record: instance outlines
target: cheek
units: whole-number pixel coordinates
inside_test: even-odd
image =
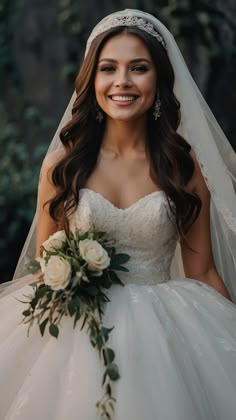
[[[99,75],[95,77],[94,88],[95,86],[95,91],[96,95],[101,95],[105,93],[109,86],[109,79],[107,78],[102,77]]]
[[[148,97],[152,97],[153,98],[155,97],[157,88],[156,77],[155,77],[151,75],[149,77],[143,78],[143,79],[138,82],[140,82],[139,85],[141,91],[146,95],[148,95]]]

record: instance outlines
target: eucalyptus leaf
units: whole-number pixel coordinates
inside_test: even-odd
[[[109,396],[111,396],[111,387],[109,383],[107,383],[106,388],[106,390]]]
[[[103,346],[103,338],[101,334],[100,333],[97,337],[97,344],[99,351],[100,352]]]
[[[115,355],[114,351],[110,348],[106,348],[108,349],[103,349],[103,357],[105,366],[107,366],[107,365],[112,363],[115,358]]]
[[[111,287],[112,283],[110,276],[110,273],[106,272],[104,272],[102,277],[101,278],[101,286],[107,289],[109,289]]]
[[[113,284],[116,284],[125,285],[119,278],[115,271],[113,271],[109,270],[109,275]]]
[[[75,328],[76,325],[81,316],[80,311],[77,307],[77,311],[75,315],[73,327]],[[82,331],[82,328],[81,329]]]
[[[101,329],[101,333],[103,336],[105,340],[106,341],[107,341],[109,337],[109,333],[114,329],[114,327],[110,328],[102,327]]]
[[[49,331],[52,336],[56,338],[57,338],[59,333],[59,329],[56,324],[51,324],[49,327]]]
[[[82,330],[84,327],[87,320],[88,316],[87,314],[84,314],[84,317],[82,325],[80,330]],[[76,316],[76,318],[78,314],[77,312]]]
[[[31,302],[31,306],[33,310],[36,308],[38,302],[38,298],[36,297],[34,297]]]
[[[107,367],[107,373],[111,380],[115,381],[119,379],[120,377],[118,368],[117,364],[113,363],[111,364]]]
[[[129,271],[127,268],[117,264],[113,263],[111,263],[109,268],[110,270],[114,270],[126,272],[130,272]]]
[[[129,261],[130,257],[128,254],[122,253],[118,253],[120,254],[116,254],[112,259],[111,263],[114,264],[112,263],[119,265],[121,265],[127,263]]]
[[[23,315],[26,317],[30,316],[31,314],[31,313],[30,309],[23,311],[22,314]]]
[[[45,294],[46,293],[48,288],[47,286],[43,286],[43,287],[38,288],[35,293],[35,297],[38,299],[42,298]]]
[[[96,346],[97,342],[96,330],[93,328],[91,328],[90,333],[90,341],[94,348]]]
[[[71,317],[74,315],[77,310],[77,306],[75,302],[73,301],[72,301],[68,303],[68,310]]]
[[[108,370],[106,369],[103,376],[102,385],[104,385],[106,380],[106,378],[108,374]]]
[[[39,326],[40,332],[43,337],[45,330],[45,329],[49,319],[50,318],[46,318]]]

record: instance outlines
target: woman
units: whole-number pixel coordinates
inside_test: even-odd
[[[236,226],[235,211],[235,193],[231,179],[230,164],[235,162],[235,156],[186,69],[172,36],[164,26],[152,16],[136,10],[126,10],[107,17],[95,27],[88,41],[86,55],[76,81],[76,98],[73,105],[72,118],[65,114],[61,136],[63,147],[48,153],[42,166],[38,198],[36,256],[42,243],[53,233],[62,228],[68,231],[77,228],[87,230],[93,225],[98,230],[104,230],[116,240],[117,249],[130,255],[129,272],[121,275],[126,287],[113,286],[104,316],[104,323],[116,326],[110,337],[122,376],[115,384],[116,403],[113,418],[117,420],[169,419],[182,420],[235,420],[236,369],[236,308],[233,302],[235,289],[235,262],[233,253]],[[18,325],[23,304],[13,300],[27,293],[30,279],[25,277],[5,287],[0,304],[2,319],[1,327],[0,364],[1,377],[4,381],[0,398],[1,420],[66,419],[93,420],[97,418],[95,402],[101,395],[102,366],[84,331],[74,330],[69,319],[64,319],[58,341],[46,334],[42,339],[36,327],[27,339],[25,325]]]

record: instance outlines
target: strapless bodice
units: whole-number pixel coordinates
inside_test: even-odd
[[[78,206],[76,210],[70,218],[70,226],[71,230],[79,229],[85,231],[91,229],[105,231],[110,238],[115,239],[115,247],[118,252],[126,253],[130,255],[130,259],[126,266],[129,270],[129,273],[121,272],[117,273],[124,283],[149,284],[154,284],[164,282],[170,279],[170,267],[174,254],[178,238],[178,234],[173,214],[170,212],[164,191],[156,191],[145,196],[126,209],[121,209],[115,206],[105,198],[101,194],[87,188],[80,189],[80,198]]]

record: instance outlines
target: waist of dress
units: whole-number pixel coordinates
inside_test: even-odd
[[[117,272],[117,274],[121,281],[126,284],[131,284],[150,285],[154,285],[166,282],[171,279],[170,270],[168,269],[169,270],[157,271],[148,271],[150,270],[145,271],[141,270],[137,271],[123,272]]]

